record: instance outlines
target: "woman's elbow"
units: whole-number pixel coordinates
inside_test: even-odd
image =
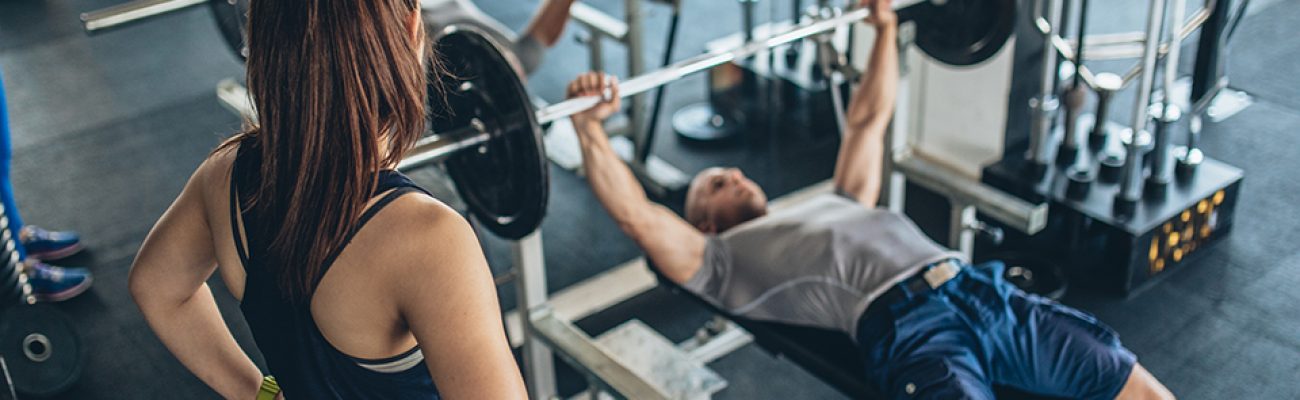
[[[160,291],[157,283],[153,283],[149,278],[149,274],[141,273],[141,267],[139,262],[135,262],[132,266],[128,275],[128,292],[133,300],[141,311],[146,311],[160,303]]]

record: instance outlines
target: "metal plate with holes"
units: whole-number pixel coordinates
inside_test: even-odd
[[[1016,0],[948,0],[944,1],[927,1],[898,11],[900,19],[911,20],[916,23],[915,44],[932,58],[949,65],[966,66],[977,64],[993,57],[1004,45],[1014,30],[1017,4]]]
[[[47,305],[10,306],[3,314],[3,327],[0,331],[0,353],[4,358],[17,393],[33,397],[50,397],[66,391],[80,378],[84,357],[81,340],[69,318],[57,308]]]
[[[444,163],[460,194],[477,220],[495,235],[510,239],[519,239],[534,231],[540,225],[546,210],[549,187],[548,167],[542,142],[542,130],[534,118],[534,110],[522,83],[516,74],[515,60],[506,54],[502,46],[476,28],[453,26],[442,31],[437,38],[437,48],[447,72],[438,77],[443,91],[431,88],[430,98],[431,128],[433,132],[449,132],[468,125],[481,124],[481,130],[492,135],[488,142],[452,155]]]
[[[209,0],[208,4],[223,38],[241,61],[247,58],[246,46],[247,42],[245,38],[249,5],[249,0]]]

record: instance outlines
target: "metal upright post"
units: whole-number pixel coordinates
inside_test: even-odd
[[[1035,176],[1040,175],[1052,161],[1051,156],[1053,145],[1053,128],[1059,104],[1054,91],[1058,77],[1057,52],[1051,43],[1061,16],[1061,3],[1053,0],[1039,0],[1037,4],[1041,18],[1035,20],[1048,26],[1039,26],[1042,31],[1043,47],[1041,58],[1043,68],[1039,95],[1029,100],[1032,117],[1029,148],[1026,157]]]
[[[641,0],[625,0],[625,19],[628,29],[625,41],[628,58],[628,76],[642,76],[645,70],[643,39],[644,29],[641,4]],[[629,129],[633,136],[634,151],[630,162],[644,171],[648,159],[639,156],[642,154],[650,154],[642,149],[653,144],[647,142],[648,135],[644,130],[646,126],[646,94],[638,94],[631,97],[629,104]]]
[[[1079,116],[1086,101],[1088,89],[1083,79],[1084,55],[1088,4],[1088,0],[1080,0],[1079,26],[1077,28],[1078,45],[1075,51],[1073,77],[1069,86],[1063,89],[1062,102],[1065,109],[1063,125],[1063,135],[1057,155],[1057,161],[1062,164],[1070,164],[1080,160],[1080,150],[1086,146],[1082,130],[1078,129]],[[1086,170],[1086,160],[1082,160],[1084,165]],[[1060,30],[1064,32],[1064,27]]]
[[[909,46],[912,35],[903,31],[907,29],[900,27],[898,42],[894,43],[898,47],[898,61],[899,81],[897,86],[896,103],[894,114],[885,139],[885,144],[883,176],[885,178],[880,198],[885,200],[885,204],[890,211],[903,213],[906,196],[906,176],[898,170],[895,163],[910,147],[909,139],[912,100],[910,65],[907,61],[906,51]]]
[[[1146,183],[1148,191],[1157,196],[1162,195],[1167,186],[1172,180],[1172,159],[1171,126],[1180,119],[1181,111],[1173,102],[1172,95],[1172,89],[1177,78],[1181,50],[1181,46],[1178,40],[1178,31],[1183,23],[1185,3],[1181,0],[1174,0],[1171,5],[1172,23],[1169,30],[1171,41],[1168,52],[1164,60],[1163,79],[1163,95],[1161,105],[1152,107],[1152,114],[1156,124],[1151,172]]]
[[[544,257],[541,234],[539,230],[513,243],[512,248],[514,267],[520,277],[516,280],[517,306],[525,326],[529,324],[531,312],[534,308],[547,302],[548,295]],[[556,377],[552,352],[527,326],[521,333],[525,339],[522,349],[522,356],[525,375],[530,397],[536,399],[551,399],[557,394]]]
[[[962,254],[968,260],[973,259],[975,232],[974,228],[978,224],[977,215],[977,208],[973,205],[959,202],[954,199],[950,198],[952,204],[950,213],[949,236],[949,241],[948,245]]]
[[[1150,144],[1151,136],[1146,130],[1148,121],[1148,110],[1154,79],[1155,67],[1161,30],[1165,15],[1164,0],[1151,0],[1149,10],[1142,62],[1142,70],[1131,122],[1132,135],[1127,147],[1126,161],[1122,173],[1120,191],[1115,200],[1116,211],[1123,215],[1128,215],[1141,197],[1143,181],[1142,177],[1143,167],[1142,159],[1144,148]]]

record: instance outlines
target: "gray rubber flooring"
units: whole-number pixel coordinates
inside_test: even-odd
[[[214,394],[182,367],[148,329],[126,291],[126,271],[146,232],[182,187],[186,178],[218,141],[238,127],[239,120],[219,106],[212,92],[216,81],[242,73],[217,33],[207,10],[200,8],[95,37],[84,36],[77,21],[78,13],[115,4],[110,0],[0,0],[0,66],[4,71],[15,145],[13,180],[22,214],[31,224],[82,231],[91,250],[66,262],[90,267],[97,275],[94,289],[59,306],[74,317],[89,349],[85,376],[63,399],[216,398]],[[1300,398],[1300,291],[1300,215],[1295,204],[1300,188],[1291,171],[1300,170],[1300,81],[1296,80],[1300,58],[1295,25],[1300,22],[1300,1],[1256,1],[1235,40],[1229,67],[1233,86],[1255,95],[1256,104],[1233,118],[1206,128],[1206,153],[1244,169],[1246,176],[1235,232],[1201,260],[1148,291],[1128,300],[1074,291],[1065,302],[1095,314],[1117,330],[1144,364],[1184,399]],[[640,254],[600,209],[579,177],[552,167],[552,200],[544,232],[550,289],[559,290]],[[738,145],[716,150],[684,146],[668,133],[666,119],[656,143],[657,155],[689,172],[716,164],[739,165],[775,196],[830,176],[836,143],[823,132],[789,132],[776,136],[756,135]],[[749,346],[710,365],[731,383],[718,399],[843,397],[796,366]],[[676,341],[689,336],[709,315],[701,307],[657,289],[580,323],[594,335],[630,317],[640,318]],[[739,28],[738,5],[729,1],[686,1],[678,57],[697,53],[706,42]],[[529,84],[533,94],[555,102],[568,79],[585,69],[586,54],[570,29]],[[1098,33],[1138,29],[1146,2],[1097,0],[1089,28]],[[479,0],[480,8],[514,29],[524,27],[537,1]],[[668,12],[662,5],[647,4],[647,60],[659,60]],[[703,78],[692,77],[670,86],[665,111],[704,98]],[[220,307],[246,349],[258,358],[233,298],[220,294]],[[508,267],[510,253],[502,241],[484,238],[490,259],[498,270]],[[625,52],[611,46],[605,57],[610,71],[623,71]],[[431,173],[419,173],[416,178],[440,193],[447,185]],[[621,15],[623,1],[602,0],[591,3],[614,15]],[[568,392],[579,390],[583,381],[566,372],[561,386]],[[1100,70],[1123,71],[1127,62],[1089,64]],[[501,287],[503,308],[514,308],[513,289]],[[1126,92],[1116,104],[1132,103]],[[780,18],[789,5],[782,0]],[[762,2],[763,19],[770,2]]]

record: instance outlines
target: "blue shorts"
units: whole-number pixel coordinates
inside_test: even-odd
[[[1035,295],[1025,293],[1002,278],[1004,266],[1001,262],[991,262],[968,268],[937,289],[914,293],[899,285],[905,295],[891,298],[892,303],[875,304],[860,318],[857,338],[866,366],[868,381],[889,398],[993,399],[992,385],[1006,386],[1025,392],[1056,397],[1084,399],[1112,399],[1120,392],[1136,362],[1136,356],[1121,345],[1115,332],[1090,315]]]

